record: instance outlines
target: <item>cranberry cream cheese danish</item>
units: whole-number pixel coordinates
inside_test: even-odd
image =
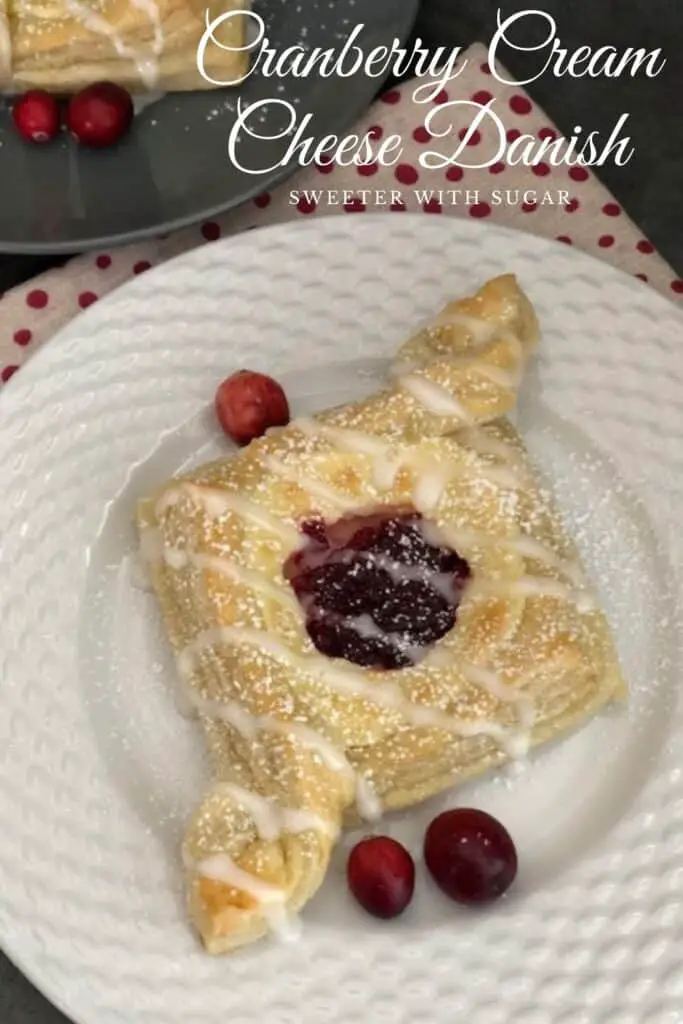
[[[16,90],[40,87],[54,93],[71,93],[98,80],[109,80],[134,91],[157,89],[161,91],[200,90],[214,87],[197,69],[197,50],[207,24],[225,12],[241,11],[247,4],[242,0],[60,0],[5,0],[0,10],[0,46],[0,88]],[[239,50],[245,46],[245,18],[238,15],[226,19],[215,31],[216,42],[207,46],[203,65],[208,76],[227,83],[239,80],[247,69],[248,54]]]
[[[222,954],[287,926],[322,882],[337,835],[345,825],[411,805],[567,731],[625,691],[609,628],[558,517],[504,414],[513,408],[524,366],[538,339],[534,310],[511,274],[487,282],[476,295],[450,304],[401,348],[383,389],[369,398],[279,427],[235,454],[170,482],[139,505],[138,523],[185,693],[202,720],[215,780],[189,827],[184,846],[191,916],[209,952]]]

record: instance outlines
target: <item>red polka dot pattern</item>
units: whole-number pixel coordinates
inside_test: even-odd
[[[9,365],[4,367],[0,374],[0,379],[4,384],[8,381],[19,368],[17,365]]]
[[[271,201],[271,197],[268,192],[264,192],[254,198],[253,202],[255,206],[259,209],[264,209],[269,206]]]
[[[481,141],[481,135],[479,131],[475,129],[471,134],[467,142],[467,146],[473,146],[478,145]],[[462,141],[465,137],[469,129],[465,128],[460,130],[458,134],[459,139]]]
[[[79,294],[78,299],[79,306],[84,310],[97,301],[98,297],[96,294],[91,291],[86,291]]]
[[[515,95],[510,98],[509,104],[510,108],[515,114],[522,115],[526,115],[530,113],[532,109],[531,101],[527,97],[520,95]]]
[[[151,263],[146,260],[142,260],[135,263],[133,267],[133,274],[138,275],[145,272],[151,268]]]
[[[220,237],[221,231],[220,226],[214,221],[204,222],[201,228],[201,233],[206,241],[215,241]]]
[[[96,258],[96,265],[98,268],[103,270],[109,268],[112,262],[111,257],[107,254],[99,254]]]
[[[42,309],[46,307],[48,303],[48,295],[46,291],[42,289],[31,289],[26,296],[26,302],[28,306],[34,309]]]
[[[409,186],[415,184],[419,178],[419,174],[415,167],[409,164],[399,164],[395,170],[395,178],[400,184]]]
[[[584,167],[578,166],[574,166],[569,169],[568,174],[571,179],[576,182],[585,182],[589,177],[589,172]]]
[[[602,206],[602,212],[606,215],[611,217],[615,217],[620,215],[621,211],[621,207],[616,203],[612,202],[608,202]]]
[[[422,204],[422,208],[425,213],[434,214],[442,214],[442,206],[436,198],[432,198],[428,201]]]
[[[545,162],[540,162],[540,163],[532,165],[530,169],[535,176],[544,177],[550,174],[550,168]]]
[[[491,206],[485,202],[479,202],[469,207],[469,215],[474,218],[480,219],[481,218],[485,218],[491,215]]]
[[[612,235],[601,235],[598,240],[598,245],[602,248],[609,248],[614,244],[615,240]]]
[[[637,244],[636,248],[640,253],[647,254],[652,254],[655,250],[653,244],[646,240],[640,240]]]
[[[491,101],[494,98],[490,92],[486,90],[479,90],[473,94],[472,101],[476,103],[481,105],[485,105]]]
[[[446,179],[451,182],[457,182],[463,179],[464,173],[464,169],[457,165],[453,165],[447,170],[446,175]]]
[[[360,176],[364,176],[368,177],[373,175],[377,173],[379,166],[376,162],[365,164],[357,166],[357,171]]]
[[[360,197],[353,197],[350,201],[344,204],[344,210],[348,213],[357,213],[364,212],[366,208]]]
[[[317,208],[317,203],[313,200],[305,196],[301,196],[298,201],[297,206],[298,212],[304,215],[308,215],[314,213]]]
[[[22,328],[14,331],[13,339],[15,343],[21,346],[25,346],[29,344],[32,338],[32,332],[28,329]]]
[[[397,104],[401,98],[401,93],[396,89],[391,89],[381,94],[380,99],[383,103],[391,105]]]
[[[423,124],[415,128],[412,134],[413,139],[420,144],[426,143],[430,141],[432,137],[431,134]]]
[[[677,294],[683,294],[683,279],[676,279],[672,281],[671,286],[672,291]]]

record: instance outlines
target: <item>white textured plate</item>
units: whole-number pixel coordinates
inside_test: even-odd
[[[131,283],[78,319],[13,379],[0,400],[0,464],[4,469],[0,522],[0,940],[10,955],[56,1003],[81,1024],[347,1024],[354,1020],[393,1024],[676,1024],[683,1019],[683,722],[678,598],[683,482],[682,320],[675,309],[645,287],[565,247],[498,229],[403,215],[322,220],[258,232],[197,250]],[[206,771],[198,729],[174,707],[173,674],[151,596],[133,587],[131,514],[135,498],[177,468],[223,449],[209,410],[218,379],[246,363],[281,377],[297,411],[344,399],[370,387],[396,342],[441,303],[503,270],[515,270],[537,305],[544,330],[540,356],[522,397],[521,426],[555,487],[613,621],[633,696],[628,711],[605,714],[566,742],[540,752],[524,769],[469,785],[456,799],[491,809],[507,823],[518,843],[522,871],[510,898],[485,913],[466,913],[436,894],[422,874],[412,908],[396,924],[379,924],[351,905],[343,885],[343,849],[322,891],[306,911],[304,936],[297,945],[261,945],[231,959],[212,960],[201,953],[185,920],[177,852],[184,818],[200,794]],[[417,851],[424,824],[445,799],[385,824]]]

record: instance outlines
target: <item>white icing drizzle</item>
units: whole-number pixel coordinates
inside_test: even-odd
[[[386,443],[378,438],[359,431],[351,430],[346,428],[332,427],[308,417],[299,417],[290,426],[307,436],[313,438],[320,436],[328,440],[339,450],[376,456],[384,456],[388,447]]]
[[[519,684],[515,685],[504,682],[500,674],[491,669],[464,662],[461,666],[462,672],[469,681],[485,689],[494,697],[502,702],[515,704],[517,710],[519,729],[515,736],[510,737],[510,748],[514,750],[514,757],[524,757],[530,748],[531,733],[535,720],[535,707],[533,699],[523,692]]]
[[[428,333],[443,327],[463,327],[480,347],[489,343],[498,335],[502,334],[504,329],[492,321],[472,315],[459,312],[450,312],[446,310],[425,323],[421,330]]]
[[[158,57],[163,49],[163,36],[158,8],[154,0],[132,0],[133,5],[148,15],[152,24],[154,39],[149,53],[145,54],[127,44],[114,26],[88,4],[78,0],[66,0],[67,10],[82,23],[87,30],[109,39],[118,55],[134,62],[141,80],[147,89],[153,89],[157,83],[159,71]]]
[[[178,656],[178,669],[182,676],[189,681],[197,659],[205,651],[219,644],[243,644],[253,646],[290,666],[329,686],[341,695],[361,699],[396,712],[416,727],[433,727],[465,737],[489,736],[507,750],[510,730],[488,719],[459,721],[435,709],[415,705],[405,698],[399,686],[393,683],[366,682],[362,672],[315,654],[298,655],[266,632],[242,627],[217,627],[199,634]]]
[[[468,445],[482,455],[488,455],[506,462],[516,462],[516,453],[508,444],[490,435],[481,428],[477,429],[470,427],[463,430],[459,436]]]
[[[315,497],[341,510],[350,510],[357,507],[357,499],[337,491],[324,482],[311,477],[292,467],[287,466],[284,462],[272,456],[263,456],[263,462],[272,472],[280,477],[297,485]]]
[[[293,738],[315,753],[329,770],[343,774],[353,782],[355,789],[355,801],[359,815],[365,820],[372,821],[378,819],[382,812],[381,803],[368,779],[356,771],[343,752],[318,732],[298,722],[284,721],[268,715],[252,715],[235,701],[219,701],[201,697],[190,685],[186,685],[187,698],[198,713],[221,720],[233,728],[248,741],[255,742],[260,730],[277,733],[285,737]]]
[[[429,513],[436,509],[446,487],[453,476],[453,466],[425,457],[418,460],[413,452],[393,452],[390,445],[375,437],[339,428],[330,428],[311,419],[300,418],[291,425],[309,437],[321,436],[340,449],[373,456],[372,476],[378,490],[386,490],[391,488],[400,469],[404,466],[418,469],[413,494],[413,502],[418,511]],[[482,473],[495,485],[516,490],[520,485],[520,479],[511,468],[504,466],[482,466]],[[341,509],[348,507],[346,496],[334,492],[333,499]]]
[[[323,833],[333,839],[337,838],[339,830],[334,823],[314,812],[306,809],[282,807],[273,800],[233,783],[222,782],[215,784],[214,793],[228,796],[249,814],[261,839],[268,841],[275,840],[284,833],[299,834],[307,832]]]
[[[257,591],[265,597],[278,603],[296,613],[299,609],[298,601],[292,592],[287,588],[274,583],[261,571],[249,569],[221,556],[207,555],[184,549],[166,547],[163,551],[163,559],[173,570],[180,570],[190,565],[200,571],[214,572]]]
[[[578,605],[584,605],[586,599],[590,597],[590,585],[579,565],[572,561],[560,558],[550,547],[522,533],[518,537],[500,538],[481,532],[469,531],[445,526],[437,528],[440,541],[436,541],[434,534],[430,535],[432,543],[440,543],[459,550],[475,547],[495,547],[506,548],[527,558],[535,560],[554,569],[571,583],[573,589],[565,587],[562,592],[566,599],[576,601]],[[545,578],[527,576],[521,584],[534,596],[529,589],[529,580],[541,580]],[[547,589],[544,582],[542,586],[536,587],[536,597],[542,589]],[[554,580],[548,579],[547,583],[552,587]],[[423,533],[429,526],[424,523]]]
[[[413,504],[418,511],[425,514],[434,512],[439,504],[450,478],[448,472],[442,467],[436,466],[427,470],[422,474],[417,476],[412,495]]]
[[[159,561],[163,559],[170,568],[178,572],[190,565],[201,571],[212,571],[243,584],[297,614],[300,608],[299,602],[287,585],[272,582],[263,571],[245,568],[223,557],[197,553],[187,549],[158,546],[161,540],[159,531],[145,531],[156,536],[146,552],[141,549],[141,555],[151,561]],[[413,581],[421,582],[433,589],[449,602],[453,600],[454,593],[451,576],[447,573],[431,572],[425,573],[419,566],[407,566],[396,563],[386,556],[378,555],[373,562],[388,574],[394,582]],[[415,664],[426,660],[424,648],[405,645],[398,638],[376,626],[369,615],[345,618],[344,624],[365,637],[379,638],[401,648],[402,652]],[[422,533],[422,523],[417,523]],[[437,543],[444,542],[442,537]],[[305,609],[305,599],[302,603]]]
[[[275,903],[283,903],[286,899],[286,894],[284,890],[262,880],[240,868],[226,853],[221,852],[212,855],[199,861],[195,866],[198,873],[207,878],[249,893],[257,901],[264,906]]]
[[[294,527],[273,515],[256,503],[236,494],[216,488],[212,488],[189,483],[183,483],[166,491],[159,500],[155,509],[157,517],[161,518],[165,511],[177,503],[184,494],[202,508],[210,518],[219,518],[228,512],[232,512],[252,522],[256,525],[278,536],[294,550],[302,545],[303,539],[299,531]]]
[[[164,45],[164,37],[159,8],[156,0],[130,0],[132,6],[141,11],[148,16],[153,30],[152,51],[157,58],[163,53]]]
[[[206,878],[246,893],[253,899],[272,933],[282,941],[291,941],[299,937],[302,928],[298,916],[286,907],[288,895],[285,889],[271,884],[240,868],[226,852],[219,852],[196,861],[184,854],[184,861],[186,869]]]
[[[466,408],[443,387],[424,377],[413,374],[406,374],[399,378],[399,385],[429,412],[436,416],[453,416],[462,424],[472,424],[472,417]]]
[[[578,590],[556,579],[549,577],[527,575],[515,580],[489,580],[478,578],[471,582],[469,592],[472,597],[504,596],[529,598],[548,597],[574,604],[579,614],[587,614],[595,610],[596,605],[595,598],[588,592]]]

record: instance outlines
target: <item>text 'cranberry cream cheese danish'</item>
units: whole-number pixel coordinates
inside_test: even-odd
[[[414,804],[571,729],[625,691],[610,630],[547,492],[541,487],[517,433],[504,417],[515,405],[519,383],[539,333],[534,310],[511,274],[487,282],[476,295],[450,304],[401,348],[383,389],[368,398],[278,427],[233,455],[170,481],[139,505],[138,524],[185,693],[201,718],[215,780],[189,827],[183,849],[192,918],[209,952],[221,954],[293,925],[298,912],[322,882],[336,839],[344,826]]]

